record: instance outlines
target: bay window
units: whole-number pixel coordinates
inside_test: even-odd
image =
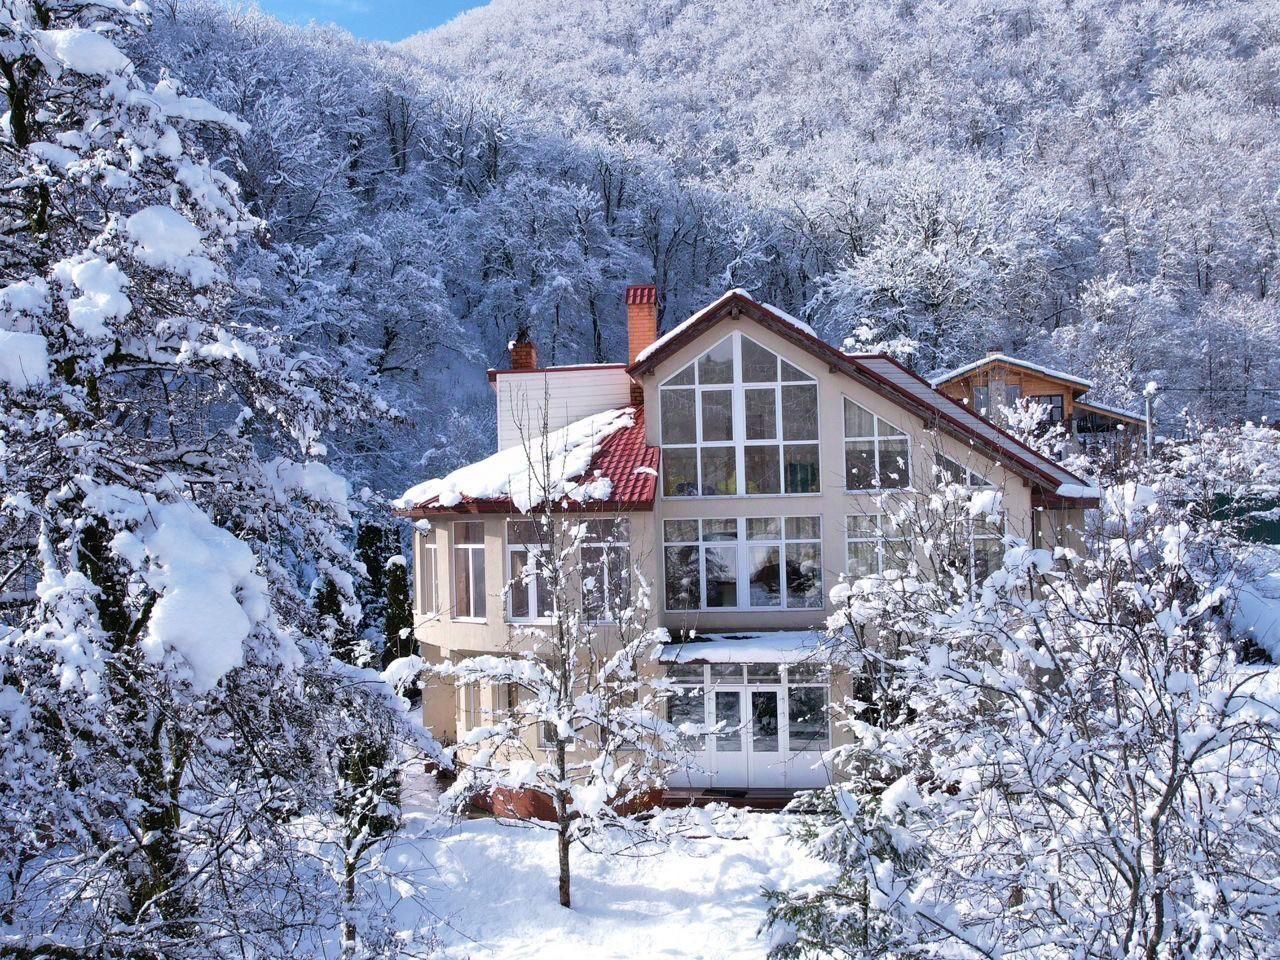
[[[484,523],[480,521],[462,521],[453,523],[453,553],[452,558],[454,594],[454,618],[483,620],[486,615],[485,581]]]
[[[821,538],[819,517],[769,517],[663,521],[666,608],[672,610],[721,609],[817,609],[823,606]]]
[[[819,488],[817,380],[746,336],[735,332],[663,383],[659,392],[664,497],[683,497],[817,493]]]
[[[910,486],[910,444],[907,435],[901,430],[846,397],[844,407],[846,474],[846,491],[853,492],[886,489],[902,489]]]

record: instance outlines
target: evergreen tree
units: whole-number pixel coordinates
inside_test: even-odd
[[[386,592],[384,622],[385,637],[384,666],[395,659],[412,655],[416,652],[416,644],[412,635],[413,621],[413,611],[409,585],[408,566],[404,555],[396,555],[387,560],[386,575]]]

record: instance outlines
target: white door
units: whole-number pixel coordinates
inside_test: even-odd
[[[748,728],[748,742],[750,757],[750,775],[749,786],[754,787],[783,787],[786,781],[786,766],[783,748],[783,737],[785,725],[781,688],[768,688],[750,687],[746,692],[749,699],[750,709],[750,722]]]
[[[741,688],[715,687],[708,692],[713,722],[721,728],[710,737],[712,758],[713,782],[717,787],[744,787],[748,785],[749,762],[747,728],[747,716],[745,708],[746,692]]]

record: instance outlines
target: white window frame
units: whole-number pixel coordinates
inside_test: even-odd
[[[685,518],[667,518],[662,521],[662,589],[664,610],[669,613],[717,612],[734,611],[765,613],[770,612],[823,611],[826,605],[825,582],[825,558],[823,552],[822,515],[801,515],[797,516]],[[786,578],[786,547],[790,544],[816,545],[818,552],[819,583],[818,594],[821,602],[816,605],[791,604]],[[698,605],[685,607],[671,606],[667,591],[667,547],[696,547],[698,552]],[[706,573],[706,547],[735,547],[737,606],[706,606],[707,587]],[[781,604],[753,606],[750,601],[750,549],[761,547],[777,546],[779,551]],[[748,540],[746,536],[748,519],[759,520],[776,520],[779,524],[779,538]],[[735,522],[737,535],[735,540],[703,540],[702,535],[704,522]],[[817,520],[819,533],[816,538],[787,538],[785,522],[789,520]],[[699,540],[666,540],[666,523],[689,522],[698,524]]]
[[[520,624],[546,624],[555,622],[556,613],[554,593],[551,597],[551,612],[546,615],[539,615],[538,593],[540,582],[536,572],[536,564],[542,562],[541,557],[532,555],[536,549],[540,554],[549,550],[549,545],[541,543],[526,543],[512,536],[513,524],[524,522],[537,525],[538,521],[519,518],[511,518],[506,521],[504,529],[505,547],[504,551],[506,587],[505,608],[506,622]],[[525,553],[535,565],[535,574],[530,579],[517,582],[514,570],[514,559],[512,555],[517,552]],[[517,591],[523,591],[526,599],[526,609],[530,611],[528,616],[516,617],[513,612],[513,597]],[[546,589],[551,590],[548,583]]]
[[[844,437],[843,446],[845,457],[843,464],[845,494],[881,493],[887,491],[903,491],[912,489],[912,463],[914,452],[914,445],[910,434],[856,400],[846,395],[842,395],[841,420]],[[847,457],[849,444],[855,442],[862,443],[871,442],[874,453],[875,473],[877,480],[883,472],[881,468],[881,451],[882,441],[906,441],[905,467],[906,475],[904,484],[897,486],[886,486],[882,485],[863,488],[848,488],[848,462]],[[848,436],[844,407],[844,403],[853,403],[873,417],[873,436]],[[898,433],[881,435],[880,426],[883,422]]]
[[[591,622],[610,623],[615,621],[614,613],[622,611],[630,605],[632,596],[631,563],[631,534],[629,517],[610,519],[610,529],[621,535],[613,538],[603,538],[589,533],[584,536],[579,545],[580,568],[585,576],[588,564],[582,557],[582,549],[601,549],[604,562],[602,590],[603,594],[603,615]],[[621,561],[627,574],[626,585],[627,596],[623,598],[613,598],[612,593],[612,569],[609,564],[610,551],[625,551],[625,558]],[[583,604],[584,613],[587,607],[584,589]]]
[[[483,720],[481,702],[481,685],[479,681],[456,685],[457,703],[457,723],[459,739],[467,732],[477,727]]]
[[[883,526],[885,518],[880,514],[858,514],[847,516],[845,525],[846,535],[846,576],[854,577],[850,545],[854,543],[872,543],[875,548],[875,569],[868,573],[859,573],[858,577],[879,575],[884,573],[884,553],[885,539]],[[874,520],[874,531],[855,530],[852,521],[856,518]]]
[[[451,528],[451,588],[453,595],[453,621],[487,623],[487,597],[484,589],[477,591],[475,579],[474,552],[479,552],[482,572],[486,563],[484,521],[455,521]],[[460,613],[457,592],[457,565],[462,554],[466,559],[466,573],[472,605],[466,613]],[[477,544],[459,544],[458,529],[461,524],[477,524],[481,530],[481,542]],[[478,615],[475,611],[477,599],[481,610]]]
[[[439,611],[438,568],[438,554],[434,530],[427,532],[415,532],[417,565],[415,575],[415,602],[417,614],[423,616],[436,615]]]
[[[985,577],[980,580],[977,575],[977,567],[978,545],[980,541],[993,542],[1003,547],[1003,541],[1005,533],[1005,524],[1003,519],[996,524],[992,525],[987,524],[982,518],[966,517],[963,521],[965,525],[965,540],[968,553],[968,574],[971,586],[976,587],[980,586]],[[979,532],[979,524],[986,526],[995,526],[996,532]]]
[[[818,379],[775,351],[736,330],[715,343],[659,385],[659,440],[661,449],[694,451],[698,492],[692,495],[666,493],[665,475],[667,458],[663,456],[660,489],[664,498],[686,500],[749,497],[800,497],[821,495],[821,393]],[[812,439],[786,440],[784,434],[782,393],[785,386],[813,386],[815,402],[815,435]],[[679,390],[693,391],[695,400],[693,411],[694,425],[694,442],[668,443],[662,433],[662,407],[670,393]],[[764,447],[776,449],[778,453],[778,491],[774,493],[747,493],[746,484],[745,451],[747,447]],[[703,494],[701,452],[705,449],[731,449],[734,453],[735,493]],[[746,390],[770,389],[774,392],[776,437],[769,439],[746,439]],[[786,448],[812,446],[818,454],[817,489],[793,492],[786,491]],[[711,392],[729,392],[731,405],[732,440],[703,440],[703,396]],[[743,381],[742,344],[744,337],[776,357],[778,364],[778,375],[774,381]],[[698,372],[699,360],[728,340],[732,342],[733,379],[730,383],[702,384]],[[690,367],[694,372],[694,384],[674,384],[670,381]],[[806,379],[783,379],[783,363],[802,373]]]
[[[820,753],[830,748],[832,737],[832,722],[829,710],[832,695],[830,670],[820,670],[817,677],[791,675],[803,664],[765,664],[779,667],[779,678],[777,682],[763,682],[750,679],[749,668],[754,664],[746,662],[739,664],[739,676],[735,679],[710,677],[710,664],[667,664],[667,680],[686,695],[698,695],[702,702],[702,724],[713,723],[714,709],[714,694],[717,687],[728,687],[749,692],[760,689],[779,691],[779,752],[789,757],[799,754]],[[824,690],[827,708],[824,712],[826,746],[800,750],[793,749],[791,731],[791,689],[812,687]],[[690,738],[689,745],[694,751],[706,751],[715,733]],[[671,669],[677,666],[696,667],[700,675],[696,678],[679,678],[671,676]]]
[[[935,451],[934,464],[935,477],[948,468],[943,466],[940,460],[945,460],[957,471],[963,474],[965,478],[961,485],[971,488],[983,489],[988,488],[993,488],[994,484],[987,478],[967,464],[962,463],[958,460],[940,451]]]

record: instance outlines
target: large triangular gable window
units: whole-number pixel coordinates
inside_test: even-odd
[[[816,379],[741,333],[732,333],[661,384],[659,390],[663,493],[666,497],[808,494],[819,492],[818,415]]]

